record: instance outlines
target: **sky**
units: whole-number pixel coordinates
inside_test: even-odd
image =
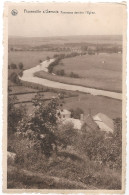
[[[58,36],[81,35],[121,35],[123,32],[123,11],[125,6],[120,4],[114,3],[113,4],[109,3],[104,4],[102,3],[97,4],[93,3],[86,4],[82,3],[66,3],[68,4],[60,3],[62,4],[56,3],[46,4],[33,4],[33,6],[23,4],[22,3],[20,7],[16,5],[18,4],[10,5],[8,11],[8,32],[9,36],[13,36],[36,37],[45,37]],[[84,12],[84,14],[75,14],[59,13],[62,12]],[[10,12],[14,9],[18,10],[18,14],[14,17]],[[46,12],[46,10],[60,12],[58,13],[43,13],[43,11]],[[41,11],[41,13],[27,13],[27,11],[35,11],[37,10]],[[93,14],[87,14],[88,11],[95,13]]]

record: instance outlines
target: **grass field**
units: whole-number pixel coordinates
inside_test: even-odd
[[[10,51],[8,57],[8,64],[11,65],[9,64],[13,63],[17,65],[21,62],[23,63],[24,67],[24,69],[28,69],[33,67],[39,64],[39,60],[43,60],[42,61],[46,60],[46,58],[48,55],[51,59],[55,53],[56,54],[58,53],[56,52],[51,52],[47,51],[49,52],[41,51],[12,51],[14,52]]]
[[[13,94],[14,93],[20,93],[31,92],[34,91],[32,92],[36,92],[39,90],[35,89],[32,89],[28,87],[23,86],[19,86],[12,84],[11,88],[10,86],[11,92],[9,93]]]
[[[72,78],[72,79],[67,77],[63,79],[63,81],[69,83],[98,88],[114,91],[122,91],[122,55],[120,54],[100,54],[98,55],[91,55],[79,56],[72,58],[63,59],[62,62],[65,65],[59,65],[55,66],[54,70],[55,74],[57,70],[61,70],[62,68],[65,72],[67,76],[68,75],[72,72],[76,73],[81,77],[77,79]],[[57,79],[62,82],[62,77]]]
[[[62,68],[65,72],[67,76],[69,74],[72,72],[77,74],[81,77],[79,78],[73,78],[66,76],[51,75],[42,71],[36,73],[35,76],[39,76],[38,77],[47,79],[64,83],[77,85],[95,88],[98,88],[104,90],[120,92],[122,91],[122,55],[120,54],[101,54],[92,56],[91,55],[79,56],[73,58],[69,58],[62,60],[63,65],[55,66],[54,70],[55,74],[57,70],[61,70]]]
[[[84,112],[85,115],[89,115],[90,111],[93,116],[98,113],[100,113],[100,112],[105,114],[111,118],[113,119],[119,117],[117,118],[121,118],[122,116],[122,102],[118,100],[113,99],[100,96],[94,96],[89,94],[85,94],[79,93],[79,95],[80,96],[76,97],[65,98],[64,101],[63,107],[66,109],[70,110],[71,109],[81,108]],[[29,100],[30,101],[33,97],[34,99],[35,94],[26,94],[24,95],[17,95],[18,101],[25,101]],[[29,113],[30,115],[33,111],[33,104],[31,103],[23,103],[23,105],[26,105],[28,115]],[[44,92],[44,98],[50,98],[54,95],[55,96],[57,95],[51,92]],[[19,104],[15,105],[18,106],[19,106]],[[109,105],[111,106],[106,106]]]
[[[108,116],[113,119],[118,117],[122,118],[122,102],[118,100],[113,99],[100,96],[94,96],[89,94],[85,94],[79,93],[79,96],[77,97],[72,97],[68,99],[65,99],[64,107],[67,109],[72,109],[81,108],[83,110],[85,115],[88,115],[91,111],[91,115],[95,116],[94,115],[101,112],[102,113],[106,114]]]

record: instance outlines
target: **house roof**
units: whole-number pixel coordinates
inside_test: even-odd
[[[108,132],[112,132],[113,134],[114,129],[114,125],[113,120],[104,114],[103,113],[99,113],[93,117],[94,120],[101,130]]]
[[[84,122],[90,129],[94,130],[98,129],[98,126],[95,122],[90,114],[89,113],[85,119],[84,118]]]

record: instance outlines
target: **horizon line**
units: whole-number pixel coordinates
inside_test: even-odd
[[[29,36],[15,35],[8,35],[8,37],[16,37],[21,38],[19,37],[26,38],[47,38],[60,37],[69,37],[82,36],[123,36],[123,34],[112,34],[114,35],[110,34],[91,34],[93,35],[90,34],[88,35],[61,35],[47,36]]]

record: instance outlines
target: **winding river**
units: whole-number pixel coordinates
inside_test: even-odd
[[[46,72],[48,72],[47,66],[48,67],[50,63],[54,61],[54,59],[50,59],[49,61],[43,61],[41,64],[29,69],[23,71],[23,76],[19,78],[21,79],[21,80],[35,83],[40,84],[44,86],[55,88],[68,90],[75,91],[81,91],[79,92],[89,93],[93,95],[97,95],[104,96],[120,100],[122,100],[122,95],[121,93],[113,92],[97,89],[85,87],[77,85],[74,85],[62,83],[56,81],[52,81],[50,80],[37,77],[34,76],[34,72],[35,73],[42,70]]]

